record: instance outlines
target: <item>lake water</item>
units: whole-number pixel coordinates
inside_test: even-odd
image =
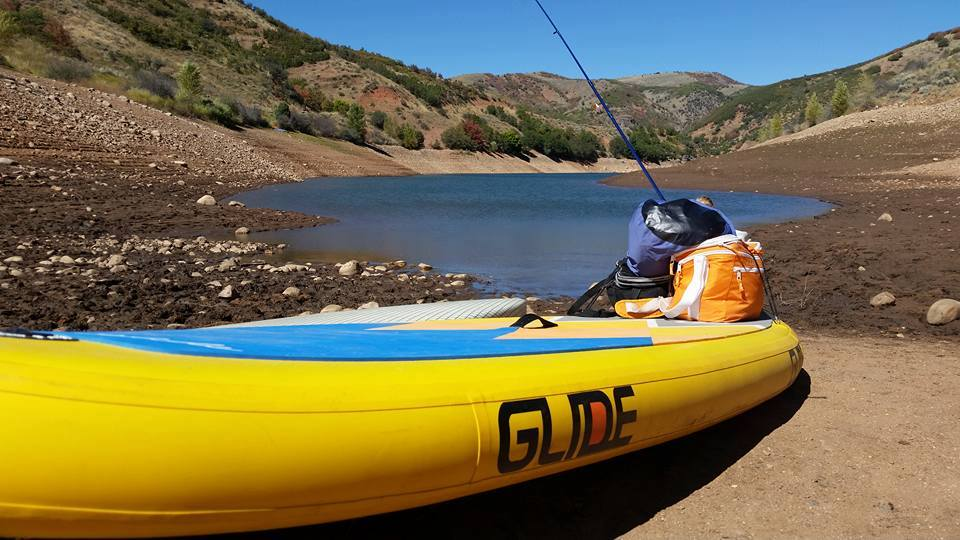
[[[486,175],[441,175],[398,177],[316,179],[299,183],[271,186],[232,197],[250,206],[290,210],[339,218],[340,223],[307,229],[252,234],[253,240],[288,243],[287,257],[299,260],[342,261],[353,259],[377,261],[404,259],[409,263],[428,262],[439,272],[469,273],[490,278],[495,290],[543,295],[579,295],[589,284],[606,276],[625,251],[627,222],[636,205],[653,195],[651,191],[607,186],[598,182],[609,174],[494,174]],[[816,199],[749,193],[664,190],[668,199],[708,194],[741,230],[754,225],[814,216],[829,209],[830,205]]]

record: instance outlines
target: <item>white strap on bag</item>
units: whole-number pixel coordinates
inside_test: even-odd
[[[689,310],[690,319],[698,319],[700,301],[707,279],[709,267],[706,255],[694,255],[692,259],[694,268],[690,283],[677,303],[671,307],[674,298],[658,297],[643,303],[637,302],[629,302],[624,305],[627,313],[643,315],[648,315],[660,310],[666,318],[676,318]]]
[[[676,318],[688,310],[690,310],[690,319],[696,319],[698,315],[701,296],[704,291],[707,279],[709,267],[706,255],[694,255],[693,260],[694,267],[692,279],[678,302],[670,308],[668,304],[660,309],[666,318]],[[670,302],[669,299],[660,298],[658,300]]]

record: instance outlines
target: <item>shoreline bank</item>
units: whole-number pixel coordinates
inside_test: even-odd
[[[229,204],[229,195],[274,184],[302,181],[305,176],[416,173],[368,149],[334,141],[301,140],[297,145],[284,144],[293,134],[261,130],[236,132],[167,114],[100,91],[0,71],[0,91],[14,120],[0,139],[0,155],[18,163],[0,166],[3,229],[0,244],[0,286],[6,302],[0,313],[0,325],[30,325],[40,328],[62,327],[95,318],[91,328],[177,324],[202,325],[262,316],[254,306],[264,292],[236,293],[239,298],[211,302],[212,279],[204,281],[187,272],[176,279],[177,316],[153,317],[136,303],[140,293],[158,302],[173,291],[152,292],[150,283],[172,278],[148,273],[165,265],[172,276],[188,265],[206,267],[229,258],[230,252],[199,255],[153,252],[170,260],[146,260],[135,272],[142,291],[125,302],[113,301],[129,280],[88,267],[61,268],[50,258],[95,260],[113,253],[102,253],[104,242],[158,238],[187,244],[201,231],[257,231],[307,227],[331,222],[330,218]],[[802,330],[850,335],[958,336],[957,326],[931,327],[922,320],[928,305],[941,297],[956,297],[960,262],[949,238],[956,219],[960,178],[944,175],[941,163],[960,157],[960,145],[942,114],[925,122],[858,125],[834,133],[821,126],[816,136],[764,144],[747,150],[653,170],[664,188],[731,190],[816,197],[837,205],[834,212],[808,220],[761,227],[751,231],[767,246],[772,278],[781,291],[784,318]],[[430,301],[479,293],[441,294],[443,284],[393,283],[403,294],[390,296],[377,281],[355,286],[347,297],[290,276],[291,286],[315,291],[273,313],[293,314],[344,301],[352,307],[368,302]],[[868,304],[872,296],[886,289],[897,297],[896,304],[877,309]],[[646,182],[636,172],[606,180],[609,185],[635,187]],[[563,312],[566,298],[551,298],[532,306],[547,313]],[[96,322],[96,314],[105,308],[128,314],[113,321]],[[196,204],[206,194],[218,201],[210,206]],[[876,221],[882,213],[891,213],[893,222]],[[322,271],[335,276],[336,266],[330,265]]]
[[[753,228],[750,233],[766,247],[769,275],[780,296],[781,316],[799,331],[814,334],[828,333],[844,336],[883,336],[909,340],[960,339],[960,322],[933,327],[925,321],[929,306],[941,298],[960,298],[960,246],[956,242],[960,221],[960,169],[938,165],[960,157],[960,140],[953,135],[960,112],[960,100],[928,107],[906,107],[868,113],[873,121],[859,122],[846,116],[823,124],[812,136],[792,135],[745,150],[657,170],[655,174],[662,188],[675,188],[753,191],[814,197],[834,204],[834,210],[815,218]],[[607,184],[628,187],[643,187],[647,181],[637,173],[606,179]],[[895,301],[873,306],[870,301],[883,291],[892,294]]]

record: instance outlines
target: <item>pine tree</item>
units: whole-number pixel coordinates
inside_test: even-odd
[[[783,121],[781,113],[778,113],[774,115],[770,122],[769,133],[770,138],[775,138],[781,136],[783,133]]]
[[[865,72],[861,72],[860,77],[856,86],[855,101],[860,110],[866,110],[875,105],[876,85],[873,77],[869,74]]]
[[[849,94],[847,84],[842,80],[837,80],[831,101],[831,108],[833,117],[839,117],[845,114],[849,107]]]
[[[808,99],[805,110],[805,119],[808,125],[811,127],[817,124],[822,113],[822,108],[818,99],[816,92],[813,92]]]
[[[179,101],[192,102],[199,98],[203,91],[200,71],[198,67],[190,61],[186,61],[181,66],[177,73],[176,78],[178,85],[178,91],[176,97]]]
[[[770,133],[770,123],[764,125],[757,131],[757,141],[761,143],[771,138]]]
[[[366,116],[364,108],[357,104],[351,104],[348,109],[346,115],[347,122],[352,140],[357,143],[361,143],[365,142],[366,132]]]

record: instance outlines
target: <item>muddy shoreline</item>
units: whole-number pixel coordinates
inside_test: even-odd
[[[355,274],[343,275],[334,264],[271,265],[268,261],[280,248],[251,242],[236,229],[255,231],[313,226],[332,222],[330,218],[230,204],[229,194],[298,179],[299,169],[219,127],[171,116],[103,92],[47,80],[28,78],[0,70],[0,111],[11,120],[0,127],[0,197],[0,326],[42,329],[98,329],[192,327],[318,312],[333,304],[349,310],[364,306],[426,302],[475,297],[470,277],[441,275],[417,268],[417,260],[402,268],[389,261],[361,261]],[[209,230],[228,241],[210,241],[200,235]],[[197,204],[205,196],[213,197],[214,205]]]

